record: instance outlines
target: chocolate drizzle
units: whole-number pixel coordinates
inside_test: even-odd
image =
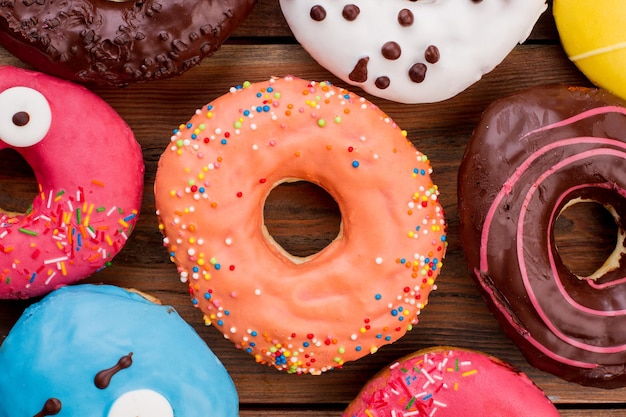
[[[55,398],[49,398],[45,403],[41,411],[40,411],[33,417],[43,417],[55,415],[59,413],[62,409],[62,405],[61,401]]]
[[[104,389],[108,387],[110,383],[113,376],[120,371],[124,369],[129,368],[132,364],[132,357],[133,353],[132,352],[127,355],[120,358],[116,365],[110,368],[98,372],[94,379],[94,382],[97,388]]]

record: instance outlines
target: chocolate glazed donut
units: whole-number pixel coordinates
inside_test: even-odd
[[[471,271],[491,310],[508,336],[513,340],[533,366],[578,384],[609,388],[626,386],[626,263],[624,245],[626,238],[626,103],[602,90],[556,86],[542,87],[527,90],[496,102],[487,109],[473,135],[460,166],[458,194],[461,242]],[[568,207],[582,201],[601,203],[614,217],[618,231],[616,247],[603,266],[588,277],[577,276],[565,266],[555,245],[554,225],[560,213]]]
[[[250,12],[257,0],[69,0],[63,1],[41,0],[0,0],[0,44],[20,59],[41,71],[78,82],[118,86],[179,75],[196,65],[205,57],[213,54],[234,29]]]

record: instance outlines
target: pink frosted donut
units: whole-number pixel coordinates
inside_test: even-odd
[[[525,417],[558,417],[560,414],[543,392],[524,374],[516,370],[510,365],[492,356],[473,350],[441,346],[418,351],[399,360],[382,370],[369,381],[345,411],[342,417],[407,417],[411,416],[464,417],[506,416]]]
[[[0,68],[0,149],[11,148],[17,151],[32,168],[39,186],[39,191],[27,213],[11,213],[0,211],[0,298],[26,298],[45,294],[61,286],[84,278],[107,265],[125,244],[137,220],[141,203],[144,167],[141,150],[130,128],[108,104],[84,88],[40,73],[5,66]]]
[[[406,139],[406,134],[383,112],[367,100],[323,81],[319,83],[288,77],[255,84],[246,83],[195,112],[191,120],[176,130],[159,163],[155,183],[155,200],[164,241],[183,281],[187,282],[194,305],[202,310],[207,323],[213,323],[226,337],[260,361],[287,372],[318,374],[376,351],[380,346],[394,342],[414,326],[439,273],[446,247],[444,213],[438,201],[439,190],[432,182],[430,161]],[[319,185],[336,199],[343,219],[339,236],[320,252],[306,258],[291,256],[268,235],[263,219],[263,207],[267,196],[277,184],[298,179]]]

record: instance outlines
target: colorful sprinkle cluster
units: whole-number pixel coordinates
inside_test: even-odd
[[[127,209],[115,206],[108,207],[86,200],[86,188],[104,188],[106,183],[94,178],[91,183],[72,192],[65,190],[45,190],[39,185],[39,193],[27,213],[15,215],[0,212],[0,297],[16,298],[21,296],[22,291],[36,287],[58,286],[83,278],[100,269],[109,265],[111,260],[125,244],[137,220],[138,214],[137,208]]]
[[[449,398],[451,393],[457,392],[466,380],[480,373],[471,360],[461,359],[459,354],[454,351],[432,351],[391,365],[388,370],[389,375],[384,384],[377,389],[360,396],[364,403],[364,409],[358,416],[377,417],[409,417],[414,416],[427,417],[436,415],[437,411],[448,407],[447,400],[441,397]],[[357,417],[353,412],[349,417]]]
[[[396,341],[416,324],[441,268],[446,246],[444,213],[438,201],[439,190],[430,180],[431,169],[428,157],[416,151],[396,124],[371,102],[325,82],[316,83],[289,77],[256,84],[244,83],[196,112],[192,119],[175,130],[169,148],[163,153],[155,185],[156,207],[165,244],[183,282],[188,283],[193,304],[204,312],[206,323],[215,325],[227,338],[262,362],[291,373],[321,373],[378,350],[380,346]],[[353,219],[344,221],[342,240],[352,249],[334,255],[340,259],[324,259],[323,251],[306,260],[274,254],[261,244],[262,204],[274,185],[291,177],[307,180],[330,190],[341,206],[359,206]],[[346,242],[353,235],[363,236],[355,246]],[[393,165],[396,178],[388,180],[384,177]],[[359,197],[345,197],[358,188]],[[323,317],[333,310],[338,318]],[[340,273],[331,264],[342,264]],[[258,230],[250,231],[250,224],[258,225]]]

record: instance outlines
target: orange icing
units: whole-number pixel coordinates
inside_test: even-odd
[[[438,201],[439,190],[432,182],[430,161],[406,139],[406,134],[383,112],[367,100],[323,81],[319,83],[288,77],[255,84],[245,83],[196,112],[189,122],[178,127],[160,160],[155,183],[156,206],[164,241],[183,281],[188,283],[193,304],[203,311],[206,323],[215,325],[227,338],[262,362],[291,373],[320,373],[359,358],[397,340],[416,324],[441,268],[446,247],[444,211]],[[275,243],[264,226],[263,209],[266,197],[277,184],[296,179],[312,182],[325,189],[337,201],[343,219],[339,236],[320,252],[306,258],[293,257]]]

